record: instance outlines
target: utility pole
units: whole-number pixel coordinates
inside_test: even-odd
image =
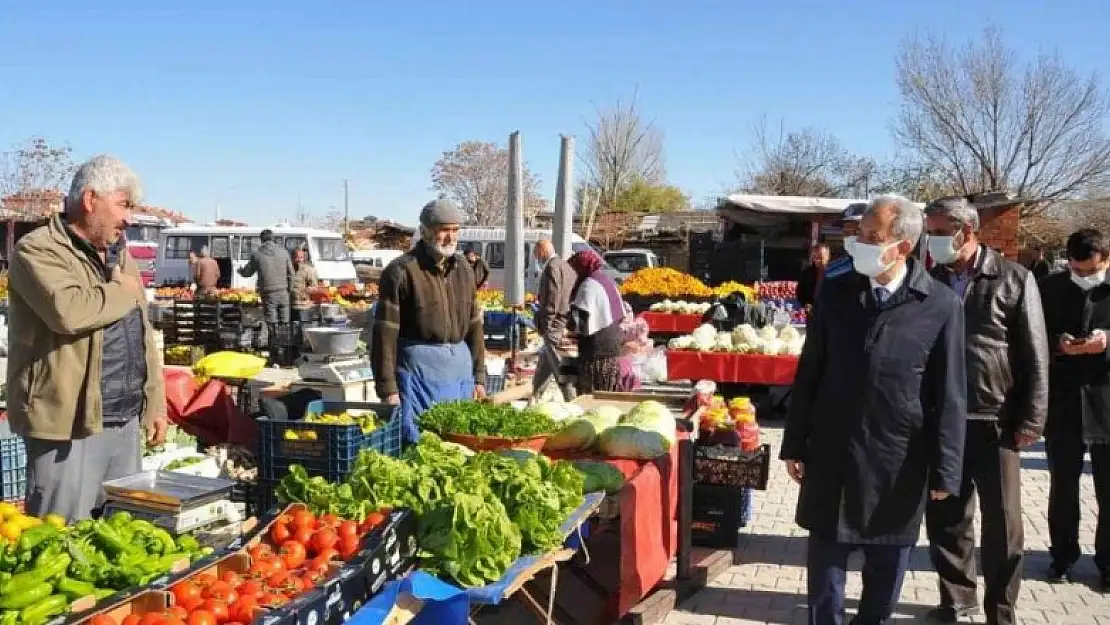
[[[344,211],[343,232],[345,236],[349,236],[349,181],[345,179],[343,180],[344,198]]]

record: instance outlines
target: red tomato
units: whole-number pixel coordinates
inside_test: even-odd
[[[175,605],[170,607],[166,610],[168,614],[173,616],[179,619],[184,620],[188,618],[190,611],[184,607],[179,605]]]
[[[234,589],[239,587],[244,581],[241,575],[234,571],[229,570],[223,572],[220,579],[230,585]]]
[[[348,534],[341,537],[338,545],[338,551],[339,557],[343,560],[350,560],[353,556],[357,554],[361,545],[361,538],[357,535]]]
[[[319,553],[327,549],[334,548],[338,540],[338,535],[333,531],[329,529],[323,529],[317,531],[312,537],[310,549],[315,553]]]
[[[195,576],[192,581],[197,585],[203,589],[218,579],[214,576],[216,575],[206,573]]]
[[[282,544],[280,550],[280,555],[284,565],[287,570],[292,570],[302,566],[307,556],[306,550],[304,544],[293,540],[289,540]]]
[[[190,601],[200,599],[202,595],[202,590],[194,581],[186,580],[174,585],[171,590],[176,604],[184,606]]]
[[[129,614],[122,620],[121,625],[139,625],[141,621],[140,616],[135,614]]]
[[[268,593],[262,595],[258,600],[260,606],[267,608],[276,608],[281,606],[288,602],[288,598],[281,594],[273,593]]]
[[[316,559],[320,559],[326,562],[339,557],[339,551],[335,548],[329,548],[316,553]]]
[[[268,577],[275,572],[275,566],[273,560],[265,559],[254,562],[247,573],[254,578],[264,578]]]
[[[255,598],[242,598],[231,607],[231,617],[237,621],[245,623],[252,623],[258,614],[262,609]]]
[[[175,615],[167,613],[164,613],[162,624],[165,625],[184,625],[183,621]]]
[[[273,547],[265,543],[261,543],[249,549],[249,552],[252,562],[256,562],[268,559],[273,556],[274,552]]]
[[[117,625],[113,618],[105,614],[98,614],[90,619],[89,625]]]
[[[218,625],[217,617],[210,612],[203,610],[197,610],[188,615],[187,620],[187,625]]]
[[[325,527],[333,529],[337,528],[342,521],[340,518],[333,514],[328,513],[321,516],[318,521],[318,527]]]
[[[306,546],[306,548],[310,545],[313,535],[313,530],[309,528],[298,528],[293,532],[292,540],[299,542]]]
[[[291,537],[292,533],[288,526],[276,522],[271,528],[269,535],[272,542],[279,545],[283,543]]]
[[[207,599],[215,599],[223,601],[229,604],[234,603],[238,598],[238,593],[226,582],[218,581],[211,584],[205,591],[203,596]]]
[[[230,615],[228,604],[224,601],[213,599],[209,599],[202,606],[203,610],[213,615],[218,625],[221,625],[229,619]]]
[[[355,521],[345,520],[338,526],[338,532],[340,536],[352,535],[356,535],[359,533],[359,529],[358,525]]]
[[[165,622],[165,616],[159,612],[149,612],[141,616],[140,625],[163,625]]]
[[[296,510],[293,514],[293,527],[299,529],[314,529],[316,526],[316,520],[312,513],[306,510],[300,509],[302,510]]]
[[[281,571],[273,574],[266,579],[266,587],[273,589],[279,589],[289,583],[290,575],[287,571]]]
[[[251,579],[245,581],[239,588],[238,590],[240,597],[251,597],[255,598],[264,592],[264,586],[263,582],[257,579]]]

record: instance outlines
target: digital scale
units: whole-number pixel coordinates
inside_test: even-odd
[[[355,402],[378,402],[374,387],[371,363],[365,355],[355,351],[360,330],[349,330],[318,328],[312,328],[305,331],[306,338],[313,349],[303,354],[298,370],[300,380],[291,385],[292,391],[310,388],[320,393],[325,400]],[[333,335],[344,340],[326,340]]]
[[[180,533],[241,520],[237,508],[230,500],[233,482],[222,479],[209,478],[168,471],[150,470],[103,483],[106,502],[104,507],[106,516],[116,511],[126,511],[136,517],[149,521],[174,533]]]

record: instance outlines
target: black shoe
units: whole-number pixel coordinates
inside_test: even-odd
[[[1072,573],[1071,565],[1064,565],[1054,562],[1048,567],[1047,578],[1048,583],[1061,583],[1074,581]]]
[[[1099,590],[1104,594],[1110,594],[1110,570],[1103,570],[1100,575],[1100,583]]]
[[[926,614],[926,618],[927,622],[941,624],[952,624],[957,623],[959,619],[973,616],[979,613],[979,606],[946,606],[942,605],[932,609]]]

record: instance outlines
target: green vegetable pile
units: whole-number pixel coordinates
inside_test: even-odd
[[[118,591],[146,585],[169,572],[174,564],[183,559],[194,560],[211,553],[211,549],[201,547],[195,537],[184,535],[175,538],[165,531],[144,520],[134,520],[127,512],[117,512],[108,519],[82,521],[71,527],[60,529],[45,523],[24,531],[15,542],[0,539],[0,625],[39,625],[68,609],[71,602],[86,596],[104,598]]]
[[[275,490],[279,501],[304,503],[318,513],[331,512],[352,519],[383,507],[405,507],[413,509],[418,519],[422,567],[429,572],[447,577],[467,588],[497,581],[521,554],[543,553],[561,545],[564,539],[559,528],[572,511],[583,502],[584,477],[570,462],[554,461],[535,454],[512,454],[478,453],[468,457],[457,446],[444,442],[433,433],[425,433],[418,444],[408,449],[400,460],[372,451],[364,451],[345,483],[333,485],[318,477],[308,477],[300,467],[292,467]]]
[[[557,430],[557,424],[547,415],[535,409],[519,410],[508,405],[469,401],[441,402],[420,415],[420,425],[422,429],[440,434],[459,434],[479,436],[491,436],[511,438],[524,438],[547,434]]]

